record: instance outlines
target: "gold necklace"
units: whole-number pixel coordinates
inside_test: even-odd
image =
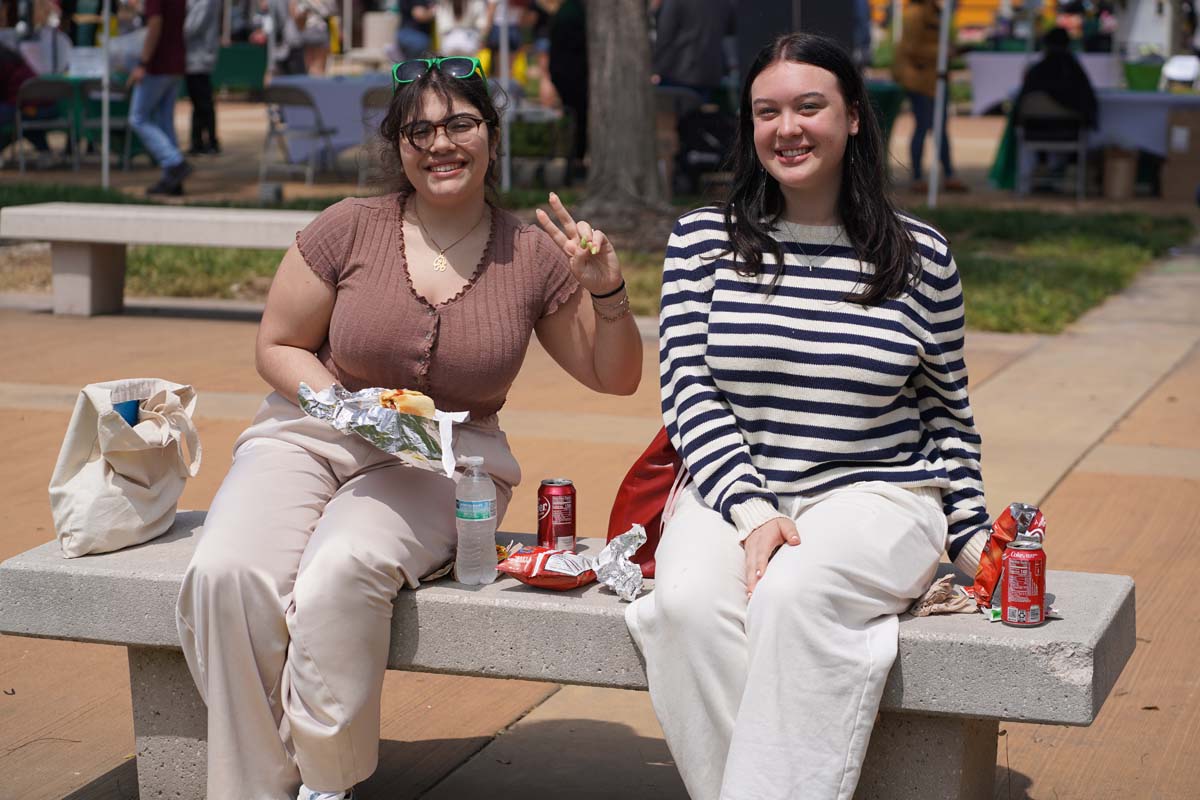
[[[839,230],[834,239],[826,245],[816,256],[809,259],[808,267],[811,273],[814,269],[815,263],[829,252],[831,248],[841,240],[844,230],[839,226]],[[798,243],[805,244],[803,237],[800,236],[796,228],[805,227],[800,224],[781,219],[780,222],[790,237]],[[805,266],[802,262],[801,266]]]
[[[487,215],[487,205],[475,225],[451,244],[444,248],[440,246],[428,231],[424,225],[419,214],[415,201],[413,207],[414,215],[420,229],[425,237],[439,252],[433,263],[433,270],[443,272],[450,266],[445,254],[477,229]]]

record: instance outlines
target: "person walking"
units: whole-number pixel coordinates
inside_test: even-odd
[[[220,153],[216,127],[216,117],[211,76],[218,58],[220,43],[220,24],[221,0],[187,0],[184,32],[186,51],[186,74],[185,79],[188,95],[192,103],[191,131],[189,155],[212,154]]]
[[[161,178],[145,191],[151,195],[183,195],[184,181],[192,171],[192,167],[179,150],[175,132],[174,111],[179,81],[186,71],[186,53],[184,36],[185,0],[145,0],[146,34],[139,63],[131,72],[127,83],[132,87],[129,117],[130,124],[161,169]]]
[[[910,161],[913,191],[922,192],[927,188],[922,169],[925,139],[934,126],[941,13],[941,0],[911,0],[903,13],[903,30],[893,63],[893,76],[897,83],[906,91],[914,118],[915,125],[910,144]],[[951,157],[950,133],[946,124],[949,96],[942,110],[942,138],[938,155],[942,168],[944,190],[954,192],[965,192],[968,188],[956,176]]]
[[[889,198],[883,139],[861,76],[850,54],[831,38],[799,33],[777,38],[748,67],[741,97],[731,193],[724,204],[687,213],[677,222],[665,254],[660,321],[660,374],[664,424],[689,476],[656,547],[655,590],[627,607],[626,622],[645,659],[650,697],[685,786],[693,800],[852,800],[887,677],[898,652],[898,616],[929,588],[943,552],[973,576],[988,533],[979,449],[967,388],[962,287],[947,240],[936,229],[896,209]]]

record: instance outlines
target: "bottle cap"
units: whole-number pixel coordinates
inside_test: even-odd
[[[482,466],[484,462],[484,458],[479,456],[463,456],[459,458],[460,462],[467,466]]]

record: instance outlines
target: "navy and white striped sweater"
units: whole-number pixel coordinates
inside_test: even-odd
[[[720,210],[705,207],[679,218],[669,242],[664,267],[660,328],[660,370],[663,414],[669,435],[708,504],[736,526],[741,537],[777,514],[779,496],[809,495],[862,481],[883,480],[907,487],[940,488],[949,526],[949,555],[973,575],[988,525],[979,461],[980,438],[975,429],[967,392],[967,374],[962,355],[964,326],[961,285],[947,242],[937,231],[915,219],[901,216],[917,241],[922,267],[919,281],[901,296],[870,308],[841,299],[864,289],[860,281],[863,270],[841,228],[781,225],[774,235],[783,247],[785,270],[772,294],[764,290],[774,274],[774,259],[766,254],[764,276],[749,278],[736,274]]]

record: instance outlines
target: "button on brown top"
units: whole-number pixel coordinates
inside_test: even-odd
[[[417,389],[430,395],[440,410],[467,410],[476,420],[498,412],[523,360],[535,323],[553,312],[579,288],[562,252],[539,227],[523,224],[509,213],[493,209],[491,238],[475,277],[454,297],[434,307],[412,290],[403,256],[400,194],[369,198],[348,198],[328,208],[296,236],[298,248],[314,273],[337,290],[327,341],[316,354],[342,385],[352,390],[374,387]]]

